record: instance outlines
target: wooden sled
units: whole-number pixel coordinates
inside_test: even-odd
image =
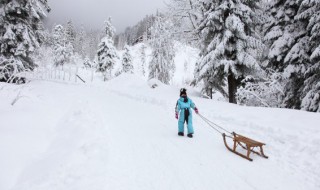
[[[224,139],[224,143],[227,149],[232,152],[250,161],[254,161],[249,157],[251,152],[252,152],[262,157],[267,158],[269,157],[265,155],[263,151],[263,147],[262,146],[266,144],[256,141],[244,136],[237,134],[234,132],[231,134],[234,136],[229,138],[232,138],[234,142],[233,149],[231,149],[228,145],[226,141],[226,137],[229,137],[224,133],[222,134]],[[238,145],[247,150],[247,155],[242,154],[236,151],[236,149]],[[255,148],[258,147],[260,148],[260,152],[259,152],[252,150]]]

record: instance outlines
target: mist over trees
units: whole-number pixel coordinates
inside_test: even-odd
[[[151,33],[150,34],[150,29],[154,24],[156,16],[152,15],[146,15],[145,18],[144,18],[135,25],[131,27],[127,27],[124,32],[116,35],[115,38],[115,46],[119,49],[123,49],[126,44],[131,45],[131,46],[135,44],[144,41],[146,41],[151,38],[150,37]]]

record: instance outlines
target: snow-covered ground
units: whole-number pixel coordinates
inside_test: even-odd
[[[179,87],[160,85],[153,90],[145,80],[133,75],[122,75],[106,83],[98,82],[88,84],[42,81],[35,81],[19,86],[4,83],[0,83],[0,190],[96,190],[109,189],[122,190],[135,189],[143,190],[158,189],[191,190],[196,189],[203,190],[210,189],[229,190],[233,189],[246,190],[256,189],[263,190],[278,189],[315,190],[320,189],[320,148],[320,114],[283,109],[243,107],[201,98],[196,90],[188,89],[190,96],[194,101],[202,114],[221,126],[266,143],[265,152],[270,158],[266,159],[251,154],[254,161],[250,162],[228,151],[224,146],[221,136],[209,127],[198,117],[194,117],[195,134],[193,139],[177,136],[177,122],[174,116],[174,108],[179,92]]]

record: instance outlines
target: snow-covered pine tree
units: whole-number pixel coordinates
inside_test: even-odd
[[[261,56],[263,48],[264,47],[257,32],[257,25],[262,24],[256,11],[259,11],[259,2],[251,0],[221,0],[217,1],[202,1],[204,15],[201,23],[199,26],[198,31],[201,36],[203,44],[202,53],[202,58],[196,69],[197,82],[204,81],[205,89],[215,88],[225,94],[223,86],[226,82],[227,78],[228,88],[229,102],[236,103],[236,93],[242,79],[243,79],[248,75],[253,74],[260,70],[258,57]]]
[[[111,39],[113,39],[114,36],[116,31],[115,27],[112,25],[112,20],[110,16],[107,21],[105,21],[104,25],[105,24],[104,29],[104,33],[106,36],[104,37],[107,37]]]
[[[71,43],[67,40],[66,33],[64,27],[61,25],[56,25],[53,30],[53,34],[54,48],[53,46],[54,54],[54,62],[55,66],[62,66],[65,64],[70,62],[73,55],[73,47]]]
[[[264,41],[269,47],[268,60],[267,58],[268,63],[267,67],[278,71],[283,72],[283,71],[287,65],[284,64],[284,60],[286,56],[294,44],[299,35],[299,30],[305,31],[301,28],[295,28],[295,24],[294,17],[298,9],[298,2],[290,0],[285,0],[281,1],[277,0],[270,0],[268,5],[266,9],[268,16],[267,22],[263,25],[264,31]]]
[[[320,112],[320,0],[303,0],[300,5],[297,16],[294,18],[298,21],[303,22],[308,22],[307,28],[306,26],[308,39],[304,45],[306,45],[308,56],[310,56],[309,61],[310,64],[307,65],[308,62],[305,62],[306,69],[303,70],[303,75],[304,81],[302,90],[301,103],[301,108],[307,111]]]
[[[168,4],[169,14],[169,15],[172,19],[174,24],[174,28],[175,38],[179,40],[179,41],[183,41],[198,45],[199,40],[200,36],[195,32],[198,27],[203,15],[201,9],[201,5],[202,1],[200,0],[170,0]]]
[[[201,92],[208,96],[211,100],[214,92],[215,91],[217,91],[221,93],[224,97],[228,97],[228,93],[225,89],[226,83],[225,75],[223,70],[222,68],[218,68],[211,72],[209,71],[206,72],[208,73],[202,73],[200,78],[200,72],[201,70],[199,66],[200,62],[197,62],[196,65],[194,76],[195,79],[193,80],[191,84],[195,86],[197,84],[201,81],[203,81],[203,86]],[[200,61],[204,58],[202,57],[201,57]]]
[[[79,34],[76,36],[75,45],[74,47],[76,52],[80,54],[82,57],[83,58],[87,59],[88,58],[86,52],[86,44],[87,46],[86,41],[86,33],[83,26],[81,26],[80,29]]]
[[[104,80],[106,80],[111,77],[111,72],[118,57],[114,44],[113,37],[115,33],[115,29],[112,25],[111,22],[111,18],[109,18],[105,23],[105,27],[104,31],[106,36],[102,39],[98,46],[97,57],[97,70],[98,72],[102,72],[104,76]]]
[[[77,35],[76,31],[73,24],[72,20],[69,20],[66,25],[65,29],[66,35],[66,40],[70,43],[71,43],[72,46],[75,47],[75,42]]]
[[[304,64],[309,62],[309,57],[307,51],[308,43],[307,45],[308,38],[306,35],[306,30],[307,22],[303,21],[302,22],[295,19],[302,0],[293,1],[289,0],[270,0],[266,12],[269,13],[269,19],[264,25],[264,39],[267,45],[270,47],[268,55],[267,68],[270,68],[280,72],[284,72],[284,76],[288,79],[285,85],[285,94],[282,107],[300,109],[303,80],[303,69],[305,68]]]
[[[152,58],[149,64],[149,79],[155,78],[166,84],[169,84],[175,69],[174,64],[174,45],[172,39],[172,35],[170,31],[170,27],[172,27],[172,23],[164,18],[158,16],[151,30],[151,40],[152,54]]]
[[[124,49],[124,53],[122,58],[122,62],[123,72],[128,73],[134,74],[133,73],[132,57],[132,56],[130,52],[130,49],[128,45],[125,45]]]
[[[319,12],[320,8],[320,2],[317,0],[296,0],[298,1],[284,0],[282,1],[274,0],[269,2],[269,6],[266,12],[270,12],[269,21],[264,25],[265,33],[265,37],[264,38],[270,47],[269,56],[268,54],[269,62],[268,67],[274,68],[283,73],[283,74],[287,79],[285,86],[285,94],[283,102],[283,107],[308,110],[309,111],[319,111],[320,94],[319,89],[320,72],[318,47],[320,43],[320,34],[319,30],[320,22]]]
[[[141,60],[141,73],[144,77],[146,73],[145,69],[146,61],[146,45],[143,43],[140,50],[141,52],[141,58],[140,56]]]
[[[101,40],[105,35],[104,33],[102,36],[101,31],[99,31],[91,30],[91,31],[87,33],[85,48],[86,50],[86,55],[89,55],[90,60],[91,59],[95,59],[97,54],[97,44],[99,44]],[[95,62],[97,62],[96,60]]]
[[[42,20],[46,15],[44,7],[48,13],[50,9],[46,0],[21,0],[17,1],[7,0],[1,0],[0,3],[0,52],[0,81],[11,82],[18,82],[16,74],[23,71],[34,69],[36,65],[30,56],[39,46],[43,42],[43,37],[42,33],[43,29]]]

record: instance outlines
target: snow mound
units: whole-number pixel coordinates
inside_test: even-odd
[[[121,90],[132,89],[144,89],[148,88],[147,83],[143,78],[139,76],[134,74],[123,73],[117,77],[114,78],[107,82],[107,85],[110,87]]]
[[[160,81],[159,80],[152,78],[154,79],[150,79],[148,82],[148,86],[149,84],[150,88],[154,88],[152,89],[165,85]]]

